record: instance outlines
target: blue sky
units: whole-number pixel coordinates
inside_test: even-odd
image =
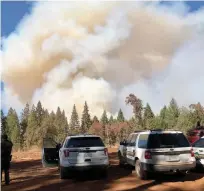
[[[29,14],[30,11],[32,7],[33,2],[19,1],[7,1],[9,2],[3,1],[5,2],[1,2],[2,23],[1,32],[1,36],[7,36],[14,31],[17,25],[23,17],[24,15]],[[186,1],[186,5],[187,3],[190,7],[190,11],[195,11],[201,7],[204,6],[204,1],[196,1],[198,2],[192,1]],[[170,1],[164,1],[166,2],[161,2],[167,4],[172,2]]]
[[[7,37],[8,36],[14,31],[20,21],[25,15],[30,13],[32,6],[34,2],[18,1],[20,2],[12,1],[3,1],[5,2],[1,2],[1,16],[2,20],[1,21],[1,36]],[[200,7],[204,7],[204,1],[196,1],[198,2],[192,1],[191,1],[184,2],[189,5],[190,9],[190,11],[195,11],[199,9]],[[1,91],[3,91],[4,84],[1,81],[2,88],[1,86]],[[161,2],[167,4],[172,3],[169,1],[170,2],[164,1],[166,2]]]

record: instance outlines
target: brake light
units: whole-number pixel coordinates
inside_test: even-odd
[[[64,150],[64,155],[65,157],[69,157],[69,150]]]
[[[104,150],[104,153],[107,157],[108,153],[108,149],[106,147]]]
[[[150,151],[145,151],[145,159],[151,159],[152,158],[151,153]]]
[[[191,147],[191,157],[194,157],[193,147],[192,149]]]

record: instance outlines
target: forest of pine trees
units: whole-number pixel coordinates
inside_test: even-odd
[[[144,129],[153,129],[157,128],[162,129],[179,129],[185,133],[199,121],[204,125],[204,108],[200,103],[192,104],[187,108],[178,106],[176,100],[172,99],[169,104],[163,107],[157,115],[153,113],[151,107],[148,103],[144,106],[141,100],[131,93],[125,100],[127,105],[131,105],[133,109],[133,116],[129,119],[125,119],[123,112],[120,108],[115,119],[112,115],[109,118],[105,109],[101,116],[90,116],[88,104],[86,101],[84,104],[84,109],[80,121],[76,106],[74,104],[72,112],[70,115],[69,124],[64,111],[60,107],[56,108],[56,112],[53,111],[49,112],[45,107],[44,109],[40,101],[35,105],[30,106],[26,104],[19,117],[14,108],[10,108],[6,116],[4,114],[1,110],[1,132],[7,134],[9,138],[14,144],[14,149],[27,149],[33,146],[37,146],[41,147],[42,145],[43,138],[47,137],[51,137],[57,142],[62,142],[65,137],[70,134],[83,133],[92,133],[101,136],[105,143],[109,145],[114,145],[123,139],[127,137],[127,135],[135,130]]]

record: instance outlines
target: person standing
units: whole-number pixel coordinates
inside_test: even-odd
[[[10,182],[9,172],[11,159],[12,155],[11,155],[13,144],[12,142],[8,140],[8,137],[5,133],[3,136],[2,134],[1,147],[1,180],[2,178],[2,174],[4,171],[5,177],[5,183],[7,186]]]

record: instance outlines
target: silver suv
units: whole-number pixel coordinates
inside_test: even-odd
[[[167,131],[156,130],[152,131],[141,131],[133,133],[129,135],[128,139],[120,143],[120,146],[118,150],[118,155],[120,163],[120,166],[122,166],[126,163],[130,165],[135,166],[135,170],[138,177],[142,179],[146,179],[151,172],[176,172],[184,175],[186,172],[195,167],[196,163],[193,151],[188,141],[182,132],[178,131]]]
[[[54,166],[59,165],[60,173],[60,178],[63,179],[70,175],[73,170],[81,171],[91,169],[95,169],[99,170],[104,177],[107,175],[107,169],[109,166],[109,162],[108,151],[100,137],[95,135],[77,135],[73,136],[69,136],[65,139],[63,144],[59,148],[55,142],[50,139],[45,139],[44,142],[49,144],[44,144],[43,151],[42,162],[45,167]]]

